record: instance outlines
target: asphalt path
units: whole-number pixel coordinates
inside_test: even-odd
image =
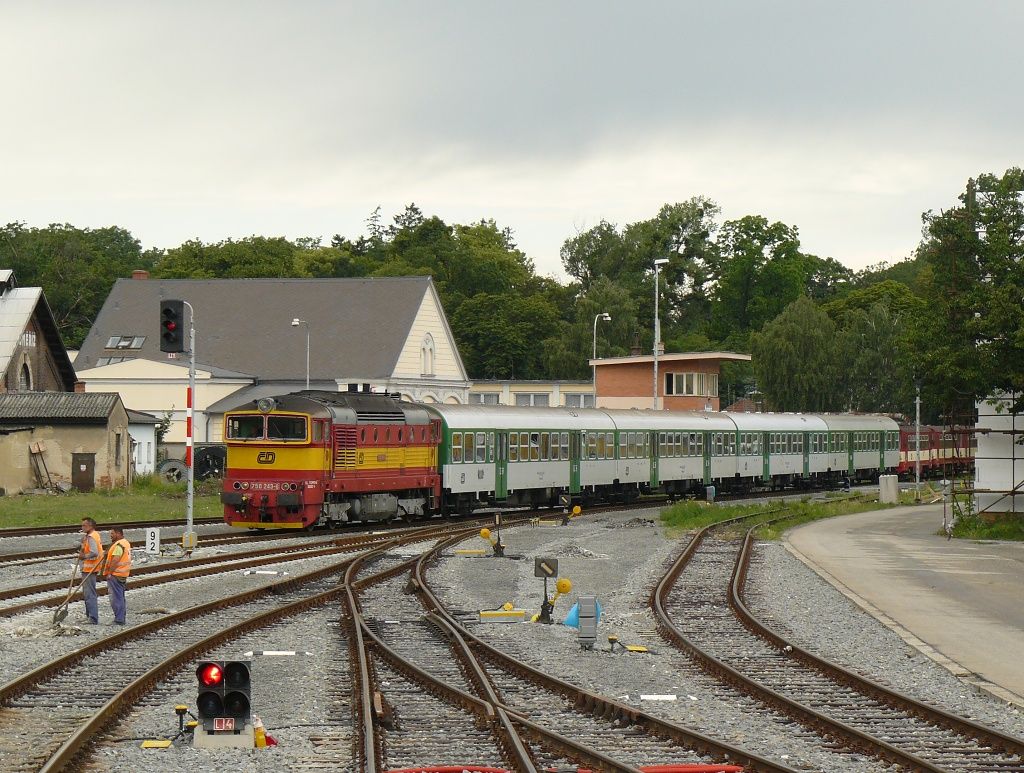
[[[943,521],[942,505],[895,508],[823,520],[796,528],[785,536],[788,547],[825,578],[913,645],[963,678],[1009,701],[1024,706],[1024,543],[948,539],[940,533]]]

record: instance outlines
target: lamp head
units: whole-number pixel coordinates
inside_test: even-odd
[[[295,327],[300,325],[301,321],[297,318],[294,318],[291,322],[291,326]]]
[[[609,313],[605,312],[606,313],[602,313],[601,318],[605,321],[611,321],[611,316]]]
[[[665,265],[669,263],[669,259],[667,258],[654,259],[654,265],[657,267]]]

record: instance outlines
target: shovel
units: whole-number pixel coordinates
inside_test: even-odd
[[[53,625],[55,626],[62,622],[67,616],[69,611],[68,607],[71,599],[75,592],[82,587],[85,581],[86,577],[84,577],[78,587],[73,590],[74,580],[79,568],[81,564],[81,553],[77,558],[75,566],[69,580],[68,590],[65,598],[58,606],[53,615]]]

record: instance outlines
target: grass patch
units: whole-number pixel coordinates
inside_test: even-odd
[[[752,516],[739,529],[745,530],[753,523],[780,518],[784,519],[774,524],[762,527],[758,536],[764,539],[777,539],[786,530],[801,524],[821,519],[878,509],[893,506],[879,504],[876,498],[869,498],[857,494],[833,496],[823,500],[806,497],[800,501],[774,502],[757,505],[710,505],[704,502],[688,501],[676,504],[662,512],[661,519],[667,527],[691,530],[700,529],[711,524],[743,516]]]
[[[172,520],[185,520],[186,483],[166,484],[158,476],[138,476],[132,489],[100,490],[88,493],[71,492],[64,494],[36,494],[0,497],[0,527],[28,527],[77,524],[82,517],[91,516],[100,524],[117,521]],[[194,501],[194,518],[220,516],[223,511],[218,494],[221,481],[209,481],[196,485]]]
[[[976,540],[995,540],[1024,541],[1024,517],[1002,518],[992,523],[987,523],[978,518],[958,519],[954,526],[953,533],[954,538]]]

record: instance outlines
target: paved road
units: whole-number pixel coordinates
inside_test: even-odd
[[[898,508],[828,519],[800,527],[787,534],[788,545],[829,579],[838,581],[872,612],[911,641],[965,679],[977,682],[1004,698],[1024,706],[1024,543],[949,541],[935,533],[942,527],[942,505]]]

